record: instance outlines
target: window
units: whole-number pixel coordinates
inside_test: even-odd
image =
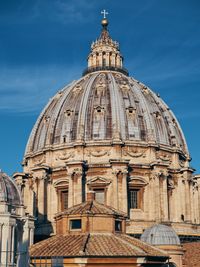
[[[130,192],[130,207],[131,209],[135,209],[139,208],[139,202],[138,204],[139,200],[138,197],[139,193],[139,189],[131,189]]]
[[[70,229],[73,230],[80,230],[82,226],[82,222],[81,219],[73,219],[75,220],[70,220]]]
[[[68,191],[61,191],[61,210],[63,211],[67,209],[68,207]]]
[[[94,189],[95,195],[95,200],[100,203],[103,204],[105,203],[105,194],[104,189]]]
[[[115,231],[117,232],[121,232],[122,230],[122,222],[117,220],[115,220]]]
[[[61,257],[54,257],[56,258],[52,258],[51,262],[52,260],[52,265],[50,266],[55,267],[63,267],[63,258]]]

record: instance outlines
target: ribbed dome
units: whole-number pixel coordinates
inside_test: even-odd
[[[180,245],[180,240],[178,236],[174,230],[170,227],[165,225],[158,224],[145,230],[141,237],[141,240],[147,243],[154,245]]]
[[[175,117],[172,112],[159,96],[152,92],[148,87],[134,79],[116,71],[105,71],[101,70],[87,74],[87,75],[65,87],[54,96],[49,102],[39,117],[33,129],[28,142],[25,155],[33,152],[37,152],[51,148],[84,143],[97,143],[114,142],[159,145],[175,148],[181,151],[185,154],[188,154],[187,146],[181,129]]]
[[[10,205],[15,206],[21,205],[21,199],[20,194],[17,187],[10,177],[4,173],[0,171],[0,202],[5,202]]]

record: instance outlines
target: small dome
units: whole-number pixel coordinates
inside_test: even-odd
[[[8,175],[0,171],[0,202],[5,202],[10,205],[15,206],[21,205],[21,200],[20,193],[16,185]]]
[[[165,225],[157,224],[145,230],[141,237],[141,240],[152,245],[180,245],[180,240],[178,236],[174,230],[170,227]]]

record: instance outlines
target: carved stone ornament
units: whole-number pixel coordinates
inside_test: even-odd
[[[129,85],[125,84],[121,84],[120,87],[122,91],[126,92],[130,90],[130,89]]]
[[[41,154],[43,155],[38,156],[35,158],[33,160],[34,165],[38,166],[44,163],[45,163],[46,159],[46,158],[45,154]]]
[[[141,157],[145,158],[146,156],[145,151],[146,153],[146,149],[136,148],[126,148],[128,149],[124,150],[123,154],[126,156],[128,155],[134,158],[138,158]]]
[[[80,84],[77,84],[76,87],[75,86],[72,92],[76,94],[77,94],[84,89],[83,88]]]
[[[142,88],[142,92],[145,94],[149,94],[149,90],[148,90],[147,86],[145,86]]]
[[[160,179],[163,178],[167,178],[169,174],[168,174],[167,170],[160,170],[156,172],[153,172],[150,176],[150,180]]]
[[[58,153],[56,157],[56,160],[67,160],[71,158],[74,158],[75,154],[74,152],[67,152],[69,153],[65,152],[60,152],[62,153]]]
[[[86,151],[88,152],[88,156],[99,157],[101,157],[107,155],[109,156],[110,155],[110,151],[106,151],[102,149],[98,149],[92,150],[93,149]]]
[[[175,184],[173,178],[169,176],[167,180],[167,188],[170,189],[175,189]]]
[[[179,164],[181,168],[184,168],[185,166],[185,161],[183,160],[179,160]]]
[[[168,154],[163,152],[157,151],[156,154],[156,159],[166,163],[171,163],[172,161],[171,155]]]
[[[75,168],[73,169],[68,169],[68,175],[71,176],[77,176],[82,175],[83,171],[83,169],[81,168]]]
[[[128,170],[123,168],[124,169],[120,168],[115,168],[114,170],[113,168],[112,174],[118,175],[119,174],[128,174]]]

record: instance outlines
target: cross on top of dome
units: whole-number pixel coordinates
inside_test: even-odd
[[[110,14],[104,9],[105,10],[101,11],[101,15],[102,13],[103,15],[104,20],[106,17],[106,15]]]

